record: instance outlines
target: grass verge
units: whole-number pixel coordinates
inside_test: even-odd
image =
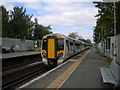
[[[96,48],[96,53],[101,56],[104,57],[104,53],[101,52],[99,48]]]
[[[102,64],[105,64],[106,67],[109,67],[111,62],[112,62],[113,59],[109,58],[106,58],[108,59]]]
[[[102,63],[107,67],[109,67],[109,66],[113,59],[109,57],[108,56],[107,60],[104,61],[106,62]],[[101,56],[104,57],[104,53],[101,52],[99,48],[96,48],[96,53]]]

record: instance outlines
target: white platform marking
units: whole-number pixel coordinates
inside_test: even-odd
[[[25,88],[25,87],[39,79],[43,78],[44,77],[55,70],[67,63],[70,61],[66,61],[65,63],[61,64],[55,68],[54,68],[51,70],[40,76],[36,78],[25,84],[19,87],[18,88],[17,90],[21,88]]]
[[[69,61],[74,61],[72,62],[78,61],[74,59],[70,59]]]
[[[51,70],[40,76],[36,78],[25,84],[17,88],[16,90],[18,90],[22,88],[24,88],[30,84],[38,80],[39,79],[40,79],[46,76],[50,73],[62,66],[71,61],[78,61],[74,59],[72,59],[78,56],[79,55],[81,54],[78,54],[78,55],[69,60],[61,64],[55,68],[54,68]]]

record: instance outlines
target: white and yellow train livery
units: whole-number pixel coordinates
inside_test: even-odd
[[[41,50],[41,54],[43,63],[47,65],[58,65],[62,63],[64,61],[69,57],[83,50],[88,48],[89,45],[86,43],[79,40],[76,40],[66,36],[62,34],[54,33],[47,35],[43,37],[42,41]]]

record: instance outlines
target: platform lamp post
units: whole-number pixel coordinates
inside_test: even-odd
[[[29,39],[29,32],[30,30],[28,28],[28,41]]]
[[[96,33],[94,34],[98,35],[98,40],[100,44],[100,33]]]
[[[116,40],[117,39],[116,36],[117,36],[116,33],[116,6],[114,1],[114,28],[115,40],[115,62],[117,57],[117,53],[116,50],[117,52],[116,45],[117,47]]]
[[[30,30],[28,28],[28,50],[30,50],[29,39],[29,32]]]

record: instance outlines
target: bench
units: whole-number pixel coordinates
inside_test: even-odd
[[[110,83],[114,85],[116,88],[119,84],[120,86],[120,66],[115,63],[115,61],[112,61],[109,67],[110,68],[105,67],[101,67],[100,70],[101,70],[102,78],[104,83]]]

